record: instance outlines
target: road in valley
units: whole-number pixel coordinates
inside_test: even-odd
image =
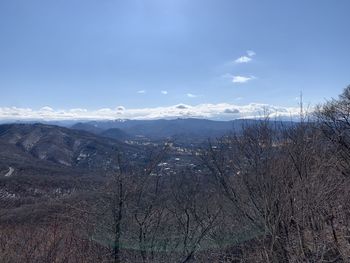
[[[12,175],[15,170],[14,168],[10,167],[9,166],[9,170],[5,175],[5,177],[8,177]]]

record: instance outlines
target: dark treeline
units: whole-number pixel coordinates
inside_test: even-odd
[[[350,86],[337,98],[317,107],[311,123],[302,113],[300,122],[285,127],[268,119],[244,126],[239,134],[232,134],[208,143],[207,147],[193,153],[198,161],[197,169],[190,168],[177,171],[176,176],[160,176],[157,169],[167,154],[167,144],[153,155],[145,166],[130,165],[122,154],[116,154],[117,168],[107,174],[108,182],[84,193],[79,193],[79,197],[66,202],[59,213],[54,213],[46,222],[17,224],[2,223],[0,234],[0,262],[177,262],[349,262],[350,256]],[[6,202],[4,198],[0,208],[6,208]]]

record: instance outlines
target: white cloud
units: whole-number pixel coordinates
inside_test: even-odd
[[[253,59],[247,56],[242,56],[238,58],[235,60],[235,63],[241,64],[242,63],[247,63],[251,61]]]
[[[191,93],[187,93],[186,96],[190,98],[195,98],[199,96]]]
[[[256,55],[256,53],[255,52],[251,50],[248,50],[246,51],[247,55],[244,55],[240,57],[235,60],[235,63],[241,64],[242,63],[247,63],[251,61],[252,61],[252,57]]]
[[[240,76],[236,75],[238,76],[232,76],[232,82],[235,83],[245,83],[253,79],[255,79],[255,77],[253,76]]]
[[[118,111],[124,111],[125,109],[125,107],[123,106],[119,106],[115,109]]]
[[[247,53],[249,57],[252,57],[256,55],[256,53],[252,50],[247,50]]]
[[[181,104],[174,106],[178,109],[186,109],[190,107],[191,106],[183,105],[185,104]]]
[[[140,90],[136,92],[139,94],[145,94],[147,92],[144,90]]]
[[[54,110],[50,107],[48,106],[44,106],[46,107],[43,107],[39,110],[45,112],[50,112]]]
[[[75,108],[71,109],[70,108],[69,112],[74,113],[81,113],[88,112],[87,109]],[[54,111],[53,108],[52,111]]]
[[[225,109],[224,113],[231,114],[236,114],[240,113],[238,109],[234,108],[232,109]]]
[[[246,105],[237,105],[225,103],[217,104],[201,104],[193,106],[189,105],[181,104],[165,107],[143,108],[126,109],[119,107],[114,109],[106,108],[95,110],[78,109],[58,110],[46,111],[45,113],[42,109],[36,110],[28,108],[6,107],[0,107],[0,121],[29,120],[103,120],[126,119],[158,119],[163,118],[167,119],[178,118],[190,118],[188,117],[222,120],[227,120],[245,118],[256,118],[263,117],[267,111],[271,118],[280,117],[288,119],[299,116],[300,107],[281,107],[272,105],[253,103]]]
[[[167,95],[168,93],[168,91],[164,90],[163,90],[160,92],[164,95]]]

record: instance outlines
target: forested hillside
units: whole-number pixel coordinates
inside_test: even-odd
[[[45,125],[3,125],[0,129],[1,152],[0,209],[0,262],[124,262],[329,262],[350,262],[350,86],[339,97],[317,107],[313,115],[308,116],[301,111],[300,121],[291,125],[267,119],[246,123],[237,131],[233,130],[220,138],[207,140],[206,144],[188,147],[178,146],[171,141],[134,143],[117,129],[122,141],[111,139],[92,133]]]

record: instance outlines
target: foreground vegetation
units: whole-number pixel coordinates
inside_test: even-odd
[[[59,212],[52,203],[53,212],[43,220],[37,219],[23,223],[16,223],[10,220],[2,221],[0,233],[0,262],[224,262],[349,262],[350,256],[350,86],[338,98],[318,107],[315,112],[316,121],[309,121],[301,111],[301,122],[286,126],[266,120],[245,126],[239,134],[234,133],[209,143],[207,147],[195,152],[199,169],[185,169],[178,171],[176,176],[162,176],[158,169],[167,152],[167,144],[151,157],[145,166],[131,165],[121,152],[115,159],[117,167],[106,174],[107,182],[83,192],[77,192],[62,200]],[[3,217],[9,201],[3,196],[0,213]]]

